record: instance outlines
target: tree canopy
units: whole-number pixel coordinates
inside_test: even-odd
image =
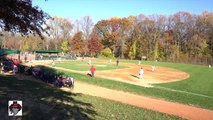
[[[42,32],[45,32],[45,29],[49,27],[47,27],[45,21],[51,17],[46,13],[44,12],[37,6],[33,7],[32,4],[32,0],[0,0],[0,27],[2,31],[9,31],[15,33],[17,32],[20,33],[24,35],[26,35],[30,33],[34,34],[38,34],[43,39]]]
[[[118,57],[130,59],[139,59],[146,58],[149,60],[155,60],[177,62],[207,64],[213,64],[213,12],[205,11],[197,15],[184,11],[182,11],[177,13],[169,15],[160,15],[156,14],[152,15],[145,15],[141,14],[136,16],[131,16],[124,18],[113,17],[109,19],[98,21],[94,26],[91,18],[87,16],[81,19],[76,21],[66,18],[58,17],[54,17],[54,19],[49,19],[47,22],[50,29],[48,29],[49,36],[45,36],[44,40],[41,40],[38,35],[29,34],[28,37],[17,34],[13,35],[9,32],[3,32],[5,36],[0,36],[0,47],[12,49],[20,49],[23,51],[33,51],[37,49],[49,50],[50,49],[60,50],[69,53],[83,54],[92,56],[99,53],[104,56],[109,57]],[[2,26],[2,19],[0,19],[1,25]],[[5,9],[0,8],[1,11]]]

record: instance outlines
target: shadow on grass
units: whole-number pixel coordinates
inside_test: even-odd
[[[92,74],[88,73],[87,72],[87,76],[92,77]]]
[[[2,119],[13,119],[12,117],[8,117],[8,110],[7,108],[8,104],[8,100],[22,100],[23,104],[23,116],[21,117],[17,117],[14,119],[19,119],[26,120],[24,119],[36,120],[40,119],[49,120],[58,120],[77,119],[75,120],[82,119],[86,119],[90,120],[95,118],[94,117],[97,113],[92,109],[94,109],[92,105],[90,103],[86,103],[82,101],[76,100],[75,97],[80,96],[82,95],[80,94],[75,94],[70,92],[66,92],[59,89],[53,88],[52,88],[46,84],[44,84],[28,80],[20,80],[12,76],[8,76],[0,75],[0,109],[0,114]]]

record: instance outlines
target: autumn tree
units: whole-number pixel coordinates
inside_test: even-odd
[[[104,20],[100,21],[96,24],[94,29],[98,34],[101,39],[102,45],[103,43],[104,48],[109,48],[115,53],[117,57],[118,56],[122,57],[124,53],[126,41],[126,37],[125,33],[127,32],[129,26],[129,22],[127,18],[121,18],[113,17],[109,20]]]
[[[192,62],[193,59],[197,63],[207,63],[213,60],[213,42],[212,38],[213,30],[212,24],[213,14],[212,12],[205,11],[199,15],[194,15],[184,11],[182,11],[169,16],[159,15],[145,15],[141,14],[137,16],[130,16],[127,18],[121,18],[113,17],[107,20],[102,20],[95,24],[94,29],[94,33],[96,33],[103,46],[103,51],[109,51],[117,57],[122,57],[133,59],[141,59],[142,56],[147,56],[151,60],[155,59],[171,61],[178,62]],[[79,31],[82,29],[81,22],[79,20],[76,30]],[[85,35],[83,32],[83,40],[85,40]],[[94,44],[96,42],[89,41]],[[102,53],[108,53],[104,52]]]
[[[96,24],[94,29],[98,34],[101,39],[102,45],[103,43],[104,48],[111,48],[109,49],[113,50],[115,49],[115,45],[118,40],[118,34],[116,32],[116,28],[115,24],[114,26],[109,22],[111,21],[106,20],[102,20],[100,21]]]
[[[187,42],[190,38],[190,37],[193,33],[192,29],[195,27],[190,25],[193,24],[192,17],[193,16],[189,13],[184,11],[181,12],[176,13],[173,15],[169,16],[170,24],[168,25],[174,36],[174,38],[171,44],[170,43],[171,48],[170,46],[172,53],[171,51],[170,59],[173,61],[180,59],[180,55],[184,52],[181,51],[187,51],[186,47],[185,47]]]
[[[72,49],[75,53],[79,54],[82,54],[84,51],[83,37],[83,33],[80,31],[76,33],[73,37],[71,41],[71,51]]]
[[[98,53],[101,53],[102,47],[102,45],[99,39],[97,34],[96,33],[92,33],[89,38],[88,43],[88,51],[90,52],[91,56],[93,56]]]
[[[141,14],[139,15],[134,17],[130,17],[128,18],[131,23],[131,26],[129,30],[129,36],[127,42],[127,54],[128,58],[133,59],[140,59],[142,55],[147,55],[143,53],[145,52],[146,53],[145,51],[147,47],[148,46],[146,41],[145,40],[145,36],[144,29],[142,27],[142,21],[143,21],[145,17],[146,16]]]
[[[195,34],[196,32],[199,36],[200,37],[206,40],[206,42],[209,46],[209,48],[211,51],[211,55],[213,55],[213,35],[212,37],[213,33],[213,12],[203,11],[201,14],[196,17],[195,28]]]

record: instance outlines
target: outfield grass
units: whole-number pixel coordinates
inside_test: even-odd
[[[91,65],[88,64],[88,61],[64,61],[62,62],[56,62],[56,67],[62,67],[68,69],[80,71],[88,71],[90,69]],[[129,68],[126,66],[117,66],[114,64],[113,63],[109,64],[106,60],[106,62],[101,61],[103,62],[94,62],[93,60],[92,65],[94,65],[96,69],[96,70],[100,71],[105,70],[120,69],[125,68]]]
[[[178,81],[170,83],[159,84],[155,84],[153,88],[147,88],[120,82],[101,78],[96,78],[92,79],[88,76],[81,74],[75,73],[59,70],[56,71],[61,72],[71,76],[80,81],[86,82],[108,88],[113,89],[131,92],[134,93],[141,95],[145,95],[164,99],[177,102],[195,106],[209,109],[213,109],[213,77],[213,69],[208,69],[208,67],[204,66],[192,65],[188,64],[184,64],[168,63],[159,62],[155,65],[159,66],[173,68],[181,70],[190,74],[190,78],[187,79],[182,81]],[[121,62],[129,62],[137,64],[138,61],[133,61],[121,60]],[[153,62],[142,62],[142,64],[153,64]],[[172,91],[168,89],[177,90],[179,91]]]
[[[59,89],[53,88],[45,84],[32,81],[28,80],[20,80],[10,76],[4,76],[0,75],[0,99],[1,97],[0,104],[0,111],[1,119],[13,119],[8,117],[7,108],[8,100],[22,100],[23,104],[23,117],[16,117],[16,119],[29,120],[36,120],[40,119],[45,120],[53,120],[74,119],[78,120],[82,119],[86,120],[99,119],[107,120],[112,119],[130,119],[134,120],[141,119],[154,120],[152,119],[161,120],[172,120],[183,119],[181,118],[157,112],[135,107],[130,105],[128,105],[113,101],[91,96],[66,92]]]

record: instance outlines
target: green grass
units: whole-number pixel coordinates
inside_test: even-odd
[[[56,67],[62,67],[68,69],[80,71],[88,71],[90,69],[91,65],[88,64],[88,61],[66,61],[64,62],[56,62]],[[116,66],[116,65],[112,63],[110,64],[106,62],[102,63],[104,62],[96,62],[92,61],[92,65],[94,65],[97,71],[98,69],[98,71],[105,70],[120,69],[125,68],[129,68],[126,66]]]
[[[195,106],[209,109],[213,109],[213,102],[212,104],[213,98],[213,69],[208,69],[208,67],[204,66],[192,65],[188,64],[184,64],[168,63],[159,62],[155,65],[159,66],[172,68],[181,70],[190,74],[190,78],[186,79],[186,80],[169,83],[159,84],[155,84],[153,88],[147,88],[120,82],[107,79],[100,78],[96,78],[92,79],[88,76],[81,74],[75,73],[59,70],[56,71],[61,72],[62,72],[68,75],[72,76],[77,80],[97,85],[108,88],[113,89],[130,92],[135,93],[141,95],[145,95],[164,99],[177,102]],[[129,62],[137,64],[139,62],[137,61],[133,61],[121,60],[121,62]],[[147,62],[143,61],[142,64],[148,64],[152,65],[154,63],[149,61]],[[167,89],[177,90],[179,91],[172,91]]]
[[[16,117],[16,119],[29,120],[38,120],[40,119],[45,120],[49,120],[56,119],[54,120],[72,119],[81,120],[79,119],[91,120],[96,119],[100,120],[119,119],[117,120],[124,119],[141,119],[154,120],[152,119],[161,120],[172,120],[183,119],[181,118],[165,114],[128,105],[113,101],[81,94],[76,94],[68,92],[63,91],[59,89],[53,88],[45,84],[32,81],[28,80],[20,80],[15,78],[11,76],[4,76],[0,75],[0,99],[1,97],[0,104],[0,109],[1,119],[13,119],[9,116],[8,118],[7,109],[8,100],[22,100],[23,104],[23,117]]]

